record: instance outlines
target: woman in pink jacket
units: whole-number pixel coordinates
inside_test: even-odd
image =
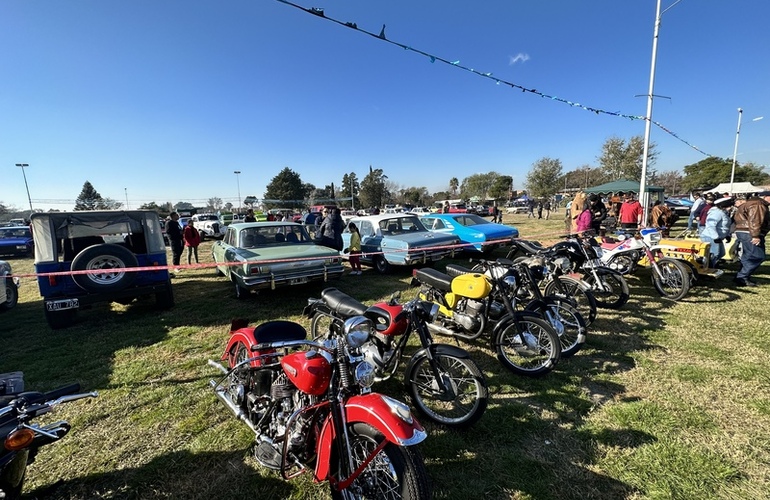
[[[198,254],[198,247],[201,242],[200,232],[194,227],[194,222],[191,217],[187,223],[186,227],[184,228],[183,235],[184,243],[188,250],[187,261],[188,259],[188,264],[191,264],[191,258],[194,253],[196,263],[199,263]]]
[[[581,234],[592,229],[593,214],[590,208],[590,203],[587,199],[583,204],[583,210],[579,215],[576,222],[576,230],[578,234]]]

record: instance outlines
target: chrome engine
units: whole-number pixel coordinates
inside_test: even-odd
[[[484,302],[469,299],[465,299],[460,302],[457,309],[453,313],[452,317],[457,324],[467,331],[475,331],[481,326],[481,319],[485,305]]]

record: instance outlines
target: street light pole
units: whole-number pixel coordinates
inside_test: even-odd
[[[127,188],[124,188],[126,203],[126,210],[130,210],[129,203],[128,199]]]
[[[646,181],[652,118],[655,72],[656,66],[657,48],[661,18],[662,14],[670,9],[682,0],[678,0],[661,12],[661,0],[657,0],[656,16],[653,40],[652,54],[647,107],[645,123],[645,132],[639,195],[643,210],[643,216],[642,225],[646,225],[649,213],[649,196],[647,189]]]
[[[14,165],[21,168],[22,168],[23,176],[29,204],[30,212],[30,218],[34,210],[33,209],[30,195],[24,168],[29,167],[29,164],[23,163],[18,163]]]
[[[738,107],[738,122],[735,141],[733,157],[731,174],[730,183],[730,195],[734,194],[733,193],[733,187],[737,156],[739,137],[741,125],[742,109]]]
[[[239,176],[241,173],[241,171],[237,171],[237,170],[233,172],[236,175],[238,191],[238,196],[239,206],[238,204],[240,214],[242,206],[241,203],[241,198],[239,180]]]

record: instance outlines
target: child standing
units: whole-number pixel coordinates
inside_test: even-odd
[[[361,239],[359,231],[357,227],[354,223],[350,222],[348,228],[351,234],[349,249],[350,255],[349,260],[352,270],[350,274],[353,275],[361,275],[362,273],[360,261],[361,247]]]

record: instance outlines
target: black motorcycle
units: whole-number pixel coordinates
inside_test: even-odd
[[[52,411],[58,405],[84,398],[98,396],[97,392],[79,393],[80,387],[77,383],[47,393],[33,392],[24,392],[23,374],[19,372],[0,374],[0,438],[4,445],[0,450],[0,499],[11,500],[20,498],[27,468],[35,459],[40,447],[57,441],[66,435],[70,429],[70,425],[65,421],[59,421],[43,426],[31,423],[32,420]]]

